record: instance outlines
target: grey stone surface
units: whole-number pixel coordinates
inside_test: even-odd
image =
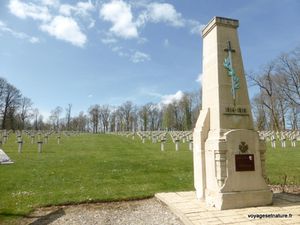
[[[12,164],[13,163],[9,157],[7,155],[1,148],[0,151],[0,164]]]
[[[87,204],[67,206],[61,206],[46,208],[42,208],[36,211],[27,218],[20,222],[20,224],[43,225],[43,224],[60,225],[79,225],[83,224],[96,225],[181,225],[183,224],[178,217],[173,214],[166,205],[153,198],[143,200],[133,201],[105,203]]]

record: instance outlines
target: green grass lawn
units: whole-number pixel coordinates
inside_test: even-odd
[[[188,143],[180,144],[180,151],[176,152],[174,144],[167,142],[164,153],[160,151],[160,143],[152,144],[148,139],[144,145],[139,138],[134,139],[111,135],[84,135],[73,137],[62,137],[61,144],[57,145],[55,137],[51,137],[48,144],[43,145],[43,152],[39,155],[36,144],[30,144],[29,138],[25,138],[23,153],[18,154],[15,135],[11,135],[10,140],[2,147],[15,163],[10,165],[0,165],[0,224],[15,223],[17,219],[28,214],[34,209],[41,206],[86,202],[107,201],[134,199],[149,197],[158,192],[185,191],[193,190],[193,173],[192,152],[188,150]],[[272,184],[283,183],[283,175],[287,174],[289,183],[300,183],[300,148],[289,148],[284,149],[268,149],[266,164],[268,176]]]
[[[287,177],[287,184],[293,185],[294,184],[300,185],[300,143],[298,140],[296,147],[294,148],[291,147],[290,142],[287,142],[287,148],[281,148],[279,142],[276,144],[277,148],[271,148],[270,144],[267,145],[268,148],[266,156],[266,171],[270,184],[283,184],[285,174]]]
[[[36,144],[32,145],[29,139],[25,139],[23,153],[18,154],[14,135],[11,135],[9,142],[2,147],[15,163],[10,165],[0,165],[0,220],[7,221],[27,214],[35,208],[40,206],[93,201],[107,201],[144,198],[151,196],[158,192],[192,190],[193,186],[192,161],[192,152],[188,150],[188,144],[181,144],[181,151],[175,152],[174,143],[167,143],[164,152],[160,152],[160,143],[152,144],[148,139],[144,145],[139,138],[134,139],[111,135],[85,135],[74,137],[62,137],[61,144],[57,145],[55,137],[49,139],[49,143],[43,146],[43,152],[39,155]]]

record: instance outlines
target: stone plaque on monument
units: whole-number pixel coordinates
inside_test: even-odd
[[[254,155],[252,154],[237,154],[239,155],[235,155],[235,163],[236,171],[254,171],[255,169],[254,159]]]
[[[194,147],[194,184],[198,198],[205,199],[206,203],[219,209],[226,209],[253,206],[267,205],[272,203],[272,192],[269,190],[265,180],[265,156],[266,147],[264,142],[259,139],[258,133],[254,130],[248,91],[244,73],[243,65],[237,30],[239,24],[238,20],[219,17],[214,17],[202,31],[203,43],[203,51],[202,108],[193,133]],[[247,143],[252,143],[249,147]]]

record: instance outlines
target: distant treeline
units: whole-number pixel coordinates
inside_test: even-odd
[[[201,102],[200,92],[183,93],[181,99],[167,104],[158,104],[150,103],[140,106],[135,105],[132,101],[128,101],[119,106],[103,105],[94,105],[90,106],[87,112],[82,111],[76,116],[72,116],[72,104],[70,104],[64,109],[59,106],[52,110],[48,119],[44,120],[43,115],[40,114],[38,109],[33,107],[33,103],[29,98],[22,96],[20,90],[15,87],[4,79],[0,77],[0,91],[1,129],[23,130],[21,129],[46,130],[52,129],[57,130],[73,130],[91,132],[95,133],[102,132],[129,131],[139,131],[160,130],[164,129],[173,130],[191,130],[195,123],[199,113]]]
[[[82,111],[78,116],[71,116],[72,105],[70,103],[65,109],[65,113],[63,116],[63,108],[57,107],[51,111],[51,114],[47,123],[45,123],[40,119],[33,123],[37,125],[37,129],[55,129],[68,130],[87,131],[95,133],[104,132],[133,131],[142,131],[171,130],[191,130],[196,122],[199,112],[201,104],[201,100],[199,92],[192,92],[190,93],[184,93],[180,100],[174,101],[168,104],[160,104],[148,103],[144,105],[138,106],[132,102],[128,101],[119,106],[103,105],[98,104],[90,106],[86,113]]]

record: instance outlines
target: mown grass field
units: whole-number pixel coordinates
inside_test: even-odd
[[[44,145],[42,154],[37,153],[37,144],[30,144],[29,138],[24,138],[25,143],[21,155],[17,151],[17,145],[15,136],[11,135],[10,140],[2,147],[15,163],[10,165],[0,165],[0,224],[15,223],[17,219],[28,214],[37,207],[53,205],[86,202],[124,200],[144,198],[153,196],[156,192],[186,191],[193,190],[193,173],[192,152],[188,150],[188,144],[180,143],[180,151],[176,152],[173,143],[167,142],[164,153],[160,151],[160,143],[152,144],[148,139],[144,145],[139,138],[134,139],[111,135],[84,135],[73,137],[62,137],[61,144],[57,144],[55,137],[50,137],[49,143]],[[300,148],[289,148],[284,149],[268,149],[266,165],[270,184],[282,183],[284,174],[288,175],[288,183],[300,183]]]
[[[0,220],[27,215],[33,209],[39,206],[95,201],[107,201],[142,198],[153,196],[156,192],[192,190],[192,154],[188,149],[188,145],[182,145],[180,151],[175,152],[173,144],[167,143],[164,153],[160,151],[160,143],[152,144],[148,139],[144,145],[139,139],[134,140],[124,137],[109,135],[84,135],[75,137],[62,137],[61,144],[57,146],[56,137],[50,138],[49,143],[44,145],[42,154],[38,154],[36,145],[31,145],[29,139],[25,139],[23,154],[18,154],[14,135],[3,148],[15,163],[10,165],[1,165],[0,170]]]
[[[300,185],[300,143],[298,140],[296,147],[291,147],[290,142],[287,141],[287,147],[283,149],[278,141],[275,149],[271,147],[269,142],[267,146],[266,163],[266,171],[270,184],[284,184],[284,176],[287,176],[287,184],[292,185],[296,185],[294,184]]]

